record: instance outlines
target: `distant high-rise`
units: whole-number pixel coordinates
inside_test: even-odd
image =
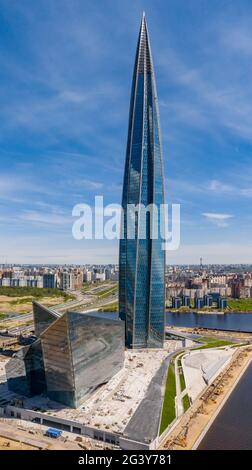
[[[141,206],[134,220],[135,228],[135,235],[133,239],[128,236],[128,217],[127,206],[141,204],[146,207],[150,204],[155,204],[159,210],[164,201],[164,187],[163,168],[158,106],[155,78],[149,38],[145,16],[143,15],[140,29],[135,62],[131,95],[127,146],[122,201],[123,212],[122,231],[124,237],[120,241],[119,268],[119,314],[121,319],[125,321],[126,343],[128,347],[144,348],[149,347],[162,347],[164,339],[165,311],[165,252],[162,248],[162,241],[160,233],[161,218],[152,212],[146,218],[146,212]],[[158,237],[154,239],[150,234],[154,224],[158,224]],[[146,239],[142,235],[142,227],[146,228]]]

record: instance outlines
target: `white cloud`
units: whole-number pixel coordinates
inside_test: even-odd
[[[92,180],[86,179],[82,179],[77,182],[78,186],[82,186],[83,188],[83,190],[98,190],[103,188],[104,184],[100,182]]]
[[[243,23],[243,25],[239,25],[227,26],[220,29],[221,39],[222,43],[228,52],[232,51],[239,54],[243,54],[247,56],[252,56],[252,35],[250,26],[246,27]]]
[[[248,198],[252,197],[252,189],[249,187],[242,187],[241,184],[237,184],[236,186],[223,182],[216,180],[212,180],[207,187],[209,190],[214,192],[218,194],[225,194],[238,197],[239,196]],[[238,179],[238,175],[236,173],[236,179]],[[247,171],[249,170],[248,168]]]
[[[244,84],[244,76],[251,76],[251,65],[245,53],[242,57],[232,54],[235,47],[237,52],[241,51],[252,54],[251,39],[252,35],[250,30],[245,32],[240,29],[229,29],[224,33],[225,26],[213,24],[208,28],[215,37],[211,36],[212,44],[210,51],[206,46],[204,51],[209,60],[202,63],[191,60],[180,51],[170,47],[162,50],[162,54],[157,58],[164,75],[168,75],[173,84],[179,88],[179,93],[175,94],[176,101],[170,96],[163,98],[161,105],[167,108],[167,118],[171,121],[200,129],[205,129],[209,133],[215,134],[222,138],[220,131],[225,128],[235,135],[252,141],[252,97],[251,88]],[[227,44],[231,43],[231,47],[227,50]]]
[[[232,192],[235,188],[230,185],[217,180],[211,180],[208,187],[210,191],[213,191],[218,193],[227,192],[227,193]]]
[[[66,215],[66,216],[60,214],[52,213],[44,213],[36,211],[25,211],[24,213],[19,216],[19,219],[29,222],[41,224],[58,225],[66,225],[71,221],[70,217]]]
[[[218,220],[225,220],[229,219],[233,217],[234,216],[229,214],[215,213],[205,213],[201,214],[203,215],[209,219]]]
[[[174,179],[170,178],[167,182],[168,182],[168,187],[177,193],[191,193],[195,194],[200,193],[208,195],[224,195],[230,197],[234,197],[237,199],[238,197],[247,198],[252,198],[252,191],[251,187],[247,187],[248,183],[252,182],[252,178],[250,177],[247,168],[247,180],[249,177],[249,181],[243,181],[244,177],[242,177],[236,171],[236,186],[232,185],[227,182],[214,179],[210,180],[200,183],[195,184],[187,180],[178,179]],[[234,177],[234,175],[228,174],[227,177],[229,178]]]
[[[227,227],[230,225],[228,224],[230,223],[226,222],[234,216],[230,214],[218,213],[203,213],[201,214],[209,220],[209,221],[213,223],[219,227]]]
[[[24,191],[35,190],[36,186],[25,178],[26,177],[12,175],[8,174],[2,174],[0,177],[0,192],[1,196],[4,196],[8,194],[12,194],[12,195],[20,191]]]

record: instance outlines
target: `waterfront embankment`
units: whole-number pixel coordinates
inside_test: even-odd
[[[166,325],[170,327],[174,326],[177,327],[205,328],[220,330],[246,332],[252,332],[252,313],[227,313],[223,314],[209,313],[200,314],[191,312],[189,313],[178,313],[166,312]]]
[[[252,347],[248,346],[237,349],[230,364],[223,371],[214,381],[192,405],[179,422],[178,424],[167,437],[161,448],[180,450],[187,450],[196,449],[225,403],[228,399],[249,365],[252,359]]]

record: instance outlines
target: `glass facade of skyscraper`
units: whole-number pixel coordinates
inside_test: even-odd
[[[62,315],[35,302],[33,307],[35,330],[40,337],[30,345],[24,347],[14,355],[6,365],[6,372],[9,389],[21,395],[29,397],[45,392],[49,398],[71,407],[77,407],[97,388],[108,381],[123,368],[125,347],[124,338],[124,323],[119,319],[110,319],[104,314],[91,313],[87,314],[69,311]]]
[[[33,301],[33,313],[34,321],[35,335],[40,338],[40,334],[52,323],[60,316],[59,313],[42,305],[35,301]]]
[[[42,333],[41,336],[47,388],[47,393],[50,398],[72,407],[77,407],[98,387],[107,381],[123,367],[124,361],[124,323],[120,320],[111,320],[100,314],[85,314],[74,312],[67,312]]]
[[[123,189],[122,203],[123,211],[119,261],[120,272],[119,277],[119,314],[121,319],[125,321],[126,346],[142,348],[163,346],[164,336],[165,295],[165,252],[162,248],[163,239],[161,237],[161,225],[163,221],[160,215],[160,205],[164,203],[164,187],[162,154],[160,134],[158,105],[154,72],[148,32],[145,16],[143,17],[140,30],[134,69],[129,116],[129,123]],[[151,204],[155,205],[158,211],[154,210],[146,213],[146,208]],[[129,207],[141,205],[136,215]],[[134,237],[129,234],[130,222],[134,227]],[[153,227],[157,236],[151,237]]]
[[[46,386],[44,366],[43,356],[42,352],[41,341],[38,339],[30,345],[24,347],[14,354],[5,367],[8,384],[9,389],[21,395],[27,396],[29,397],[35,395],[40,394],[46,390]]]

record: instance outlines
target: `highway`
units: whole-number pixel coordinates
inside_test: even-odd
[[[32,312],[29,312],[31,313],[16,315],[11,316],[13,317],[9,317],[7,318],[1,319],[0,323],[3,323],[12,321],[16,321],[20,319],[28,319],[32,317]]]
[[[79,311],[84,312],[96,311],[103,306],[106,306],[117,301],[118,297],[116,293],[112,293],[106,300],[102,298],[98,299],[97,286],[91,289],[86,293],[81,291],[68,291],[68,293],[76,295],[76,299],[68,301],[64,303],[58,304],[51,307],[52,309],[62,313],[67,310],[73,310],[78,308]],[[33,319],[33,312],[17,315],[13,315],[13,317],[6,318],[0,321],[0,324],[8,323],[8,326],[11,322],[15,322]],[[32,328],[32,325],[19,325],[21,326],[8,327],[8,332],[15,335],[23,332],[28,331]],[[99,287],[103,287],[103,290],[107,290],[110,286],[112,291],[114,286],[105,285]],[[102,295],[102,290],[99,289],[99,295]]]
[[[65,303],[54,305],[53,304],[52,309],[59,310],[64,309],[68,309],[69,307],[73,307],[77,306],[85,301],[87,296],[83,295],[78,295],[78,299],[68,301]],[[13,315],[12,317],[7,317],[9,318],[2,319],[0,323],[9,322],[13,321],[30,319],[34,316],[32,311],[26,314]]]

